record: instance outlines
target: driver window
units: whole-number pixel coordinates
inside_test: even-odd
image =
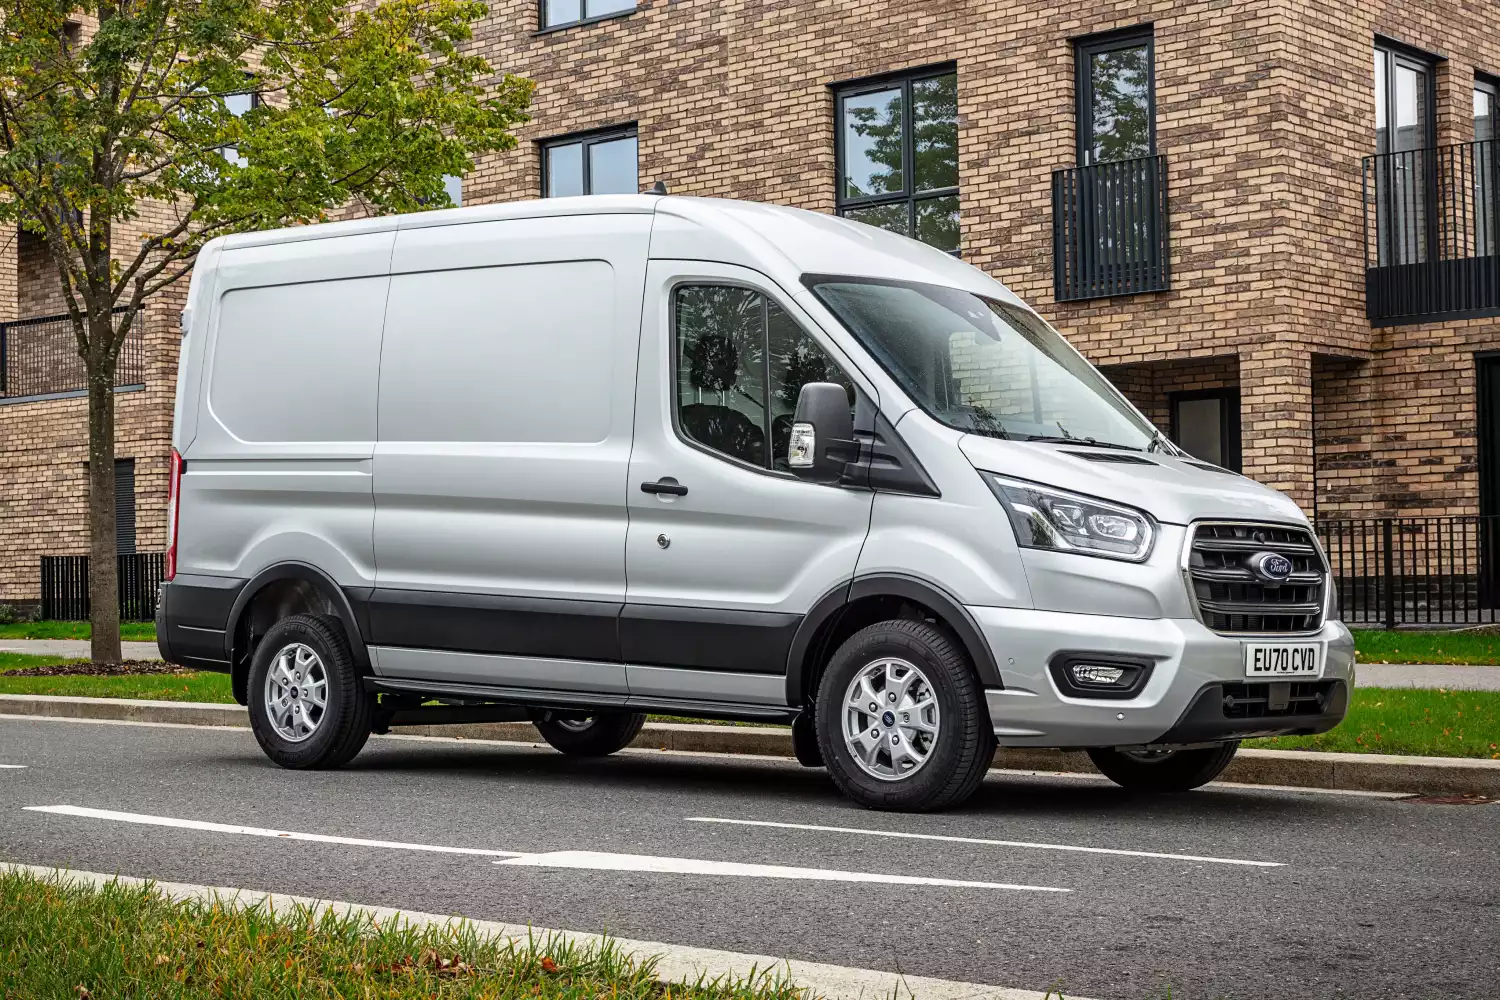
[[[822,349],[781,308],[753,289],[724,285],[679,286],[673,297],[677,414],[680,433],[695,442],[737,460],[761,468],[787,471],[786,455],[797,398],[804,383],[826,381],[843,385],[854,400],[852,383]]]

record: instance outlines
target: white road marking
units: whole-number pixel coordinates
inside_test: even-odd
[[[524,855],[494,864],[505,866],[541,867],[618,871],[771,878],[844,882],[959,887],[1066,893],[1073,891],[1066,888],[857,872],[758,864],[582,851],[559,851]]]
[[[473,855],[507,858],[518,856],[518,852],[376,840],[277,830],[64,805],[23,807],[28,811],[97,819],[143,825],[178,828],[208,832],[343,845],[448,854]]]
[[[752,820],[705,817],[687,817],[685,821],[692,822],[842,833],[905,839],[926,840],[1071,852],[1140,857],[1258,867],[1282,867],[1286,863],[1168,853],[979,838],[870,829]]]
[[[169,899],[220,903],[237,910],[261,907],[281,914],[306,907],[314,912],[364,917],[380,925],[409,925],[419,928],[467,928],[483,939],[510,939],[520,943],[562,941],[580,948],[602,946],[606,941],[622,953],[644,959],[654,957],[657,979],[670,983],[711,981],[723,977],[768,977],[768,981],[785,980],[824,1000],[873,1000],[896,997],[919,997],[923,1000],[1056,1000],[1057,994],[933,978],[758,955],[488,921],[471,921],[458,917],[228,887],[207,886],[151,880],[150,885]],[[96,887],[108,885],[142,886],[146,879],[0,862],[0,870],[58,879],[71,884]]]
[[[0,769],[26,769],[27,765],[9,764],[0,764]]]

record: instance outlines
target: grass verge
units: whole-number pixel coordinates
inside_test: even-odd
[[[21,677],[8,676],[9,671],[30,667],[45,666],[68,662],[66,658],[0,653],[0,693],[60,696],[100,697],[195,702],[233,703],[229,675],[220,673],[200,672],[171,675],[80,676]]]
[[[441,929],[375,924],[367,917],[301,910],[274,913],[263,907],[244,909],[213,903],[171,901],[152,888],[111,884],[96,888],[26,873],[0,873],[0,996],[21,1000],[147,998],[276,1000],[368,997],[512,1000],[796,1000],[802,993],[770,974],[669,985],[657,980],[653,959],[628,956],[609,943],[583,949],[557,937],[518,943],[481,938],[466,924]]]
[[[1403,663],[1481,665],[1500,665],[1500,632],[1423,632],[1368,630],[1354,630],[1357,661],[1369,663]]]
[[[4,624],[0,624],[0,640],[53,639],[68,639],[85,640],[91,638],[91,629],[88,622],[63,621],[41,621]],[[121,627],[121,641],[156,641],[154,622],[122,622]]]
[[[1356,688],[1348,714],[1341,725],[1327,733],[1311,736],[1290,736],[1246,741],[1245,746],[1260,748],[1500,759],[1500,692],[1378,688]]]

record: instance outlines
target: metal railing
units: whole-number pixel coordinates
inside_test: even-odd
[[[1363,182],[1367,316],[1377,326],[1450,316],[1500,311],[1500,206],[1500,147],[1495,139],[1463,144],[1366,156],[1363,162]]]
[[[1337,586],[1344,620],[1350,624],[1390,628],[1400,625],[1458,625],[1500,622],[1500,516],[1452,516],[1448,517],[1404,517],[1349,520],[1321,520],[1315,525]]]
[[[1052,177],[1055,297],[1059,302],[1167,290],[1170,286],[1169,237],[1166,165],[1164,156],[1158,155],[1054,170]]]
[[[71,318],[65,314],[0,323],[0,399],[40,396],[81,391],[87,388],[85,364],[79,355]],[[117,363],[115,383],[117,387],[144,384],[146,361],[143,317],[138,315],[122,347]]]
[[[41,615],[45,620],[86,620],[90,613],[89,584],[89,557],[85,555],[45,556],[41,556]],[[118,555],[117,559],[119,608],[121,621],[149,621],[155,617],[158,587],[164,576],[164,557],[162,553],[143,552]]]

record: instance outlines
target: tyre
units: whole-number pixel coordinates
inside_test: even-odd
[[[629,745],[641,731],[646,719],[645,714],[614,711],[579,712],[545,711],[536,714],[532,720],[547,743],[564,754],[588,757],[607,756]]]
[[[992,727],[977,676],[966,655],[943,631],[922,621],[892,620],[868,626],[845,641],[832,658],[819,683],[814,720],[822,756],[837,787],[856,802],[869,808],[902,811],[932,811],[957,805],[974,793],[991,763],[995,747]]]
[[[1211,781],[1225,770],[1240,746],[1237,740],[1212,747],[1174,750],[1122,750],[1111,748],[1091,748],[1088,753],[1098,770],[1120,786],[1131,790],[1149,792],[1186,792]]]
[[[365,690],[340,621],[329,617],[303,614],[284,619],[270,629],[255,650],[247,682],[251,727],[258,742],[269,758],[282,767],[294,769],[334,768],[345,764],[359,752],[371,734],[374,696]]]

